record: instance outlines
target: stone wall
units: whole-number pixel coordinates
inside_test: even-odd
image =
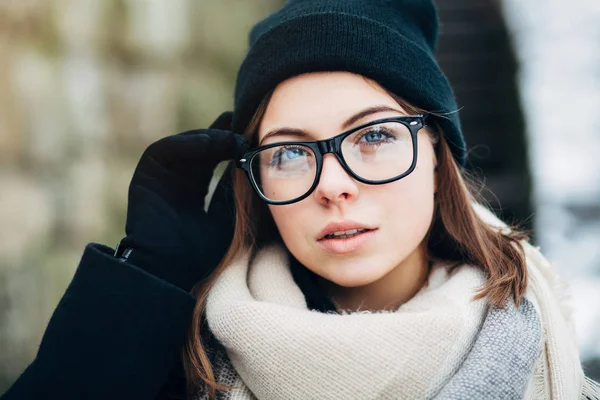
[[[158,138],[192,128],[205,127],[224,110],[231,109],[235,75],[246,50],[248,30],[253,23],[280,5],[281,0],[166,0],[3,0],[0,4],[0,394],[33,358],[51,314],[71,279],[85,245],[93,241],[114,246],[124,234],[127,188],[135,166],[144,148]]]

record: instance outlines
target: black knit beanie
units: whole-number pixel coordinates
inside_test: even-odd
[[[416,106],[444,116],[436,118],[443,130],[456,162],[465,165],[466,145],[461,130],[456,102],[451,88],[434,57],[434,53],[438,35],[438,16],[433,0],[288,0],[281,9],[256,24],[251,31],[249,51],[238,72],[235,91],[235,99],[232,130],[242,134],[265,95],[284,80],[303,73],[322,71],[348,71],[373,79],[383,87]]]

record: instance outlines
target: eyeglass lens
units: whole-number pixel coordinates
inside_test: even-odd
[[[413,161],[413,146],[411,132],[405,125],[399,122],[385,122],[379,124],[368,126],[345,137],[341,144],[341,150],[343,158],[353,173],[364,179],[372,181],[382,181],[399,176],[408,171]],[[310,148],[304,145],[286,144],[265,149],[256,154],[250,162],[251,170],[261,192],[265,197],[273,201],[288,201],[303,196],[311,187],[316,179],[317,167],[316,156]]]

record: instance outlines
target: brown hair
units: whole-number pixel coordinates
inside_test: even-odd
[[[486,273],[487,282],[472,299],[480,299],[487,296],[490,303],[502,308],[511,295],[518,307],[527,285],[527,272],[520,240],[528,240],[526,233],[513,225],[508,233],[496,230],[480,219],[470,205],[473,200],[486,205],[480,194],[483,184],[477,184],[476,180],[455,162],[448,145],[438,126],[426,128],[437,155],[438,182],[432,223],[424,240],[429,261],[455,262],[454,267],[467,263],[479,267]],[[250,248],[253,252],[264,243],[276,237],[277,230],[266,205],[254,192],[242,170],[235,168],[232,178],[235,194],[236,222],[233,239],[229,249],[216,270],[204,281],[197,284],[191,292],[198,298],[182,355],[189,391],[204,385],[208,387],[211,399],[215,398],[217,390],[226,390],[232,387],[217,384],[203,341],[208,332],[204,319],[204,307],[208,292],[221,272],[227,268],[241,249]],[[244,134],[250,139],[252,147],[256,145],[258,128],[271,97],[272,91],[263,99]],[[427,112],[409,104],[401,98],[387,91],[410,115]]]

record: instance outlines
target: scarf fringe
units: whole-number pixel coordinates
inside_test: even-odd
[[[559,308],[564,319],[572,336],[570,337],[576,337],[576,333],[574,317],[575,308],[570,281],[560,275],[554,265],[542,254],[540,246],[534,246],[524,240],[522,244],[528,256],[541,273],[545,279],[558,304]]]
[[[600,384],[596,382],[585,375],[582,387],[581,400],[600,400]]]
[[[533,381],[533,391],[531,399],[546,399],[550,398],[549,392],[548,381],[547,359],[546,356],[545,346],[544,346],[534,368]],[[541,339],[545,341],[545,336]]]

